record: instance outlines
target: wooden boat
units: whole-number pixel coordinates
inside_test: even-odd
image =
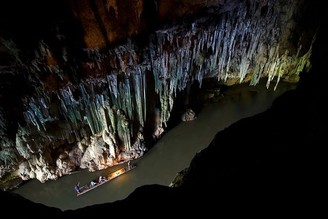
[[[84,194],[106,183],[129,171],[135,168],[137,166],[132,164],[130,165],[125,166],[127,167],[122,168],[111,173],[110,173],[105,177],[100,176],[100,177],[96,179],[91,181],[90,183],[83,186],[79,187],[79,191],[77,194],[77,196],[83,195]]]

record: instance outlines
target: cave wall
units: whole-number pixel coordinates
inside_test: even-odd
[[[71,172],[79,168],[87,168],[92,171],[100,169],[142,156],[150,139],[158,139],[163,133],[170,118],[177,93],[181,92],[196,81],[201,87],[203,78],[213,78],[221,83],[230,84],[248,82],[252,85],[256,85],[262,77],[267,78],[267,87],[274,80],[276,87],[281,79],[297,82],[298,74],[310,67],[309,59],[316,30],[316,25],[303,25],[307,5],[302,1],[282,1],[278,0],[256,1],[192,1],[143,1],[139,0],[121,1],[75,1],[65,1],[51,2],[39,16],[45,19],[39,22],[35,20],[21,21],[25,25],[33,21],[32,34],[28,37],[19,35],[20,32],[11,26],[20,23],[2,22],[1,27],[7,32],[2,32],[0,43],[1,67],[1,96],[0,119],[1,149],[0,154],[1,176],[18,169],[16,174],[25,180],[35,178],[43,182]]]
[[[172,0],[168,1],[162,0],[152,0],[148,1],[140,0],[114,0],[98,1],[81,0],[83,1],[69,0],[69,7],[76,20],[80,23],[83,30],[83,40],[87,48],[105,48],[111,43],[126,39],[127,37],[144,33],[157,28],[162,24],[169,22],[175,21],[181,17],[188,16],[201,12],[210,7],[214,7],[227,10],[230,10],[238,5],[239,1],[229,1],[229,4],[225,4],[225,0],[212,0],[208,1],[202,0],[189,1],[185,0]]]

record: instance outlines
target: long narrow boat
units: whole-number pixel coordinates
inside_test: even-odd
[[[115,171],[109,174],[105,177],[100,177],[97,179],[91,181],[90,183],[80,187],[77,196],[79,196],[88,192],[110,181],[127,172],[135,168],[137,166],[132,164],[130,165],[128,165],[125,167]]]

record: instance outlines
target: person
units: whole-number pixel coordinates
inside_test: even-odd
[[[101,183],[105,181],[105,177],[103,176],[99,176],[98,183]]]
[[[93,181],[91,181],[91,187],[95,186],[97,183]]]
[[[79,183],[75,185],[74,188],[77,193],[80,193]]]

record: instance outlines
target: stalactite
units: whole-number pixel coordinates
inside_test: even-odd
[[[73,94],[70,87],[65,88],[67,89],[61,89],[60,91],[60,95],[58,95],[59,98],[61,102],[61,108],[63,116],[68,120],[69,120],[75,130],[79,129],[78,128],[78,121],[81,121],[82,119],[80,111],[79,113],[80,108],[79,103],[78,101],[74,99]]]
[[[128,77],[126,77],[123,84],[124,89],[123,87],[124,94],[122,99],[125,103],[125,108],[128,116],[130,120],[134,118],[133,117],[132,110],[133,112],[131,97],[131,91],[130,82]]]
[[[111,126],[114,133],[118,132],[117,131],[117,127],[116,123],[117,124],[115,115],[114,113],[115,109],[112,109],[109,105],[105,108],[107,109],[110,120]]]
[[[143,106],[144,106],[143,102],[146,101],[143,97],[144,90],[143,83],[143,74],[140,69],[137,69],[134,75],[133,76],[135,99],[136,105],[137,117],[141,126],[144,126],[144,119]]]
[[[118,135],[124,146],[125,150],[129,151],[131,148],[130,134],[129,127],[129,123],[126,117],[122,111],[118,110],[117,111],[117,121]]]
[[[111,97],[112,101],[114,105],[118,106],[117,97],[118,99],[118,90],[117,86],[118,86],[117,78],[117,74],[114,73],[112,74],[107,75],[107,81]]]
[[[142,92],[143,96],[142,100],[143,106],[143,116],[144,122],[147,118],[147,104],[146,91],[147,87],[146,80],[146,73],[147,67],[142,66],[141,70],[142,74]],[[144,123],[143,121],[142,126]]]

